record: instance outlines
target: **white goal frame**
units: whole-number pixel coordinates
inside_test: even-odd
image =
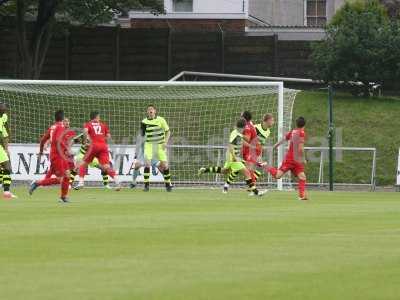
[[[17,80],[1,79],[0,84],[42,85],[65,86],[71,86],[75,85],[82,86],[94,86],[92,85],[108,87],[147,86],[161,87],[170,86],[186,86],[223,87],[241,87],[239,86],[248,87],[276,87],[278,92],[277,115],[277,139],[282,140],[284,133],[284,85],[283,81],[247,81],[243,82],[237,81],[91,81],[69,80]],[[284,147],[282,146],[278,148],[277,157],[277,162],[279,166],[282,163],[284,154]],[[277,183],[277,188],[282,191],[283,188],[282,178]],[[206,147],[214,147],[217,145],[203,145]],[[192,145],[186,145],[189,147]]]

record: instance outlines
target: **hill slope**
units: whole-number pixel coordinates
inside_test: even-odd
[[[338,141],[336,146],[357,147],[377,147],[377,185],[394,185],[397,163],[397,155],[400,144],[400,120],[399,116],[400,98],[382,98],[360,99],[341,93],[334,95],[334,117]],[[296,99],[293,118],[302,115],[307,118],[308,146],[317,146],[326,145],[328,106],[326,92],[300,92]],[[371,155],[358,153],[344,153],[343,162],[336,162],[336,182],[351,181],[363,182],[368,179],[371,169]],[[310,164],[310,169],[312,176],[316,176],[318,163]]]

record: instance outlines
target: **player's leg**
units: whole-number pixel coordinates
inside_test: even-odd
[[[130,185],[131,188],[135,188],[137,184],[137,177],[140,176],[140,169],[144,164],[145,163],[138,160],[135,163],[132,175],[132,183]]]
[[[239,174],[239,172],[237,171],[231,171],[227,177],[227,179],[224,185],[224,191],[227,192],[231,184],[233,184],[235,180]]]
[[[73,188],[77,190],[80,189],[82,189],[84,186],[84,178],[87,173],[88,167],[89,164],[92,163],[92,162],[95,157],[96,153],[94,148],[92,146],[86,153],[81,161],[78,161],[77,166],[79,176],[79,180],[78,185],[77,185]]]
[[[70,185],[72,186],[75,180],[76,174],[77,176],[77,171],[75,169],[71,169],[70,172]]]
[[[59,170],[64,172],[62,172],[63,174],[63,176],[58,179],[62,182],[61,183],[60,202],[66,203],[69,202],[67,197],[68,197],[69,188],[70,184],[70,171],[68,166],[63,166],[64,170]]]
[[[4,184],[3,183],[3,178],[4,174],[3,171],[4,171],[0,166],[0,185]]]
[[[154,144],[145,142],[144,145],[144,174],[143,172],[144,180],[144,191],[149,191],[150,183],[150,175],[151,161],[153,157],[153,145]]]
[[[74,158],[75,160],[75,167],[70,169],[70,185],[73,186],[73,184],[75,181],[75,179],[79,172],[79,169],[82,163],[84,158],[84,154],[83,154],[79,152]]]
[[[306,176],[304,170],[304,166],[302,163],[295,161],[293,164],[292,172],[298,179],[298,192],[299,200],[308,200],[306,193]]]
[[[202,167],[198,170],[198,175],[204,174],[206,173],[225,174],[229,174],[223,188],[223,193],[227,193],[229,188],[230,184],[232,184],[234,179],[239,173],[238,171],[233,172],[230,167],[230,162],[226,161],[223,167],[218,166]]]
[[[40,180],[36,181],[32,181],[32,182],[29,187],[29,188],[28,192],[31,196],[35,190],[39,187],[42,186],[46,186],[58,184],[60,183],[59,179],[55,177],[53,177],[54,175],[54,171],[53,164],[54,163],[50,162],[50,167],[44,177]]]
[[[168,192],[172,191],[171,174],[170,172],[166,150],[163,145],[158,145],[157,153],[152,157],[157,157],[157,160],[160,161],[159,167],[158,167],[161,172],[163,176],[166,189]]]
[[[198,171],[198,175],[204,174],[207,173],[212,173],[221,174],[223,168],[219,166],[212,166],[208,167],[201,167]]]
[[[279,168],[276,168],[268,165],[264,167],[264,170],[270,174],[273,178],[278,179],[282,178],[282,176],[290,170],[291,170],[292,167],[290,163],[286,161],[284,161]]]
[[[159,169],[160,165],[160,161],[157,159],[152,159],[151,162],[151,172],[153,176],[157,176],[159,173],[160,167]]]
[[[306,176],[304,172],[300,172],[302,173],[299,173],[297,177],[298,177],[298,186],[299,200],[308,200],[308,198],[306,194]]]
[[[108,147],[105,147],[96,153],[96,157],[100,166],[101,170],[103,171],[102,174],[110,176],[113,180],[116,186],[115,185],[115,190],[119,191],[121,188],[116,171],[111,167],[110,161],[110,157]]]
[[[3,171],[3,194],[4,198],[8,199],[12,198],[16,198],[16,196],[15,195],[11,193],[10,188],[12,182],[11,177],[11,164],[7,153],[1,145],[0,148],[0,164]]]
[[[247,184],[248,188],[248,190],[252,193],[249,195],[255,195],[260,196],[264,194],[258,190],[256,186],[256,184],[253,178],[252,177],[251,171],[247,169],[245,165],[241,162],[235,162],[231,164],[232,171],[237,171],[241,173],[244,176],[246,184]]]
[[[112,189],[111,188],[109,184],[109,177],[106,171],[103,170],[99,161],[97,158],[94,158],[92,162],[89,166],[95,168],[100,169],[101,171],[103,186],[108,189]]]

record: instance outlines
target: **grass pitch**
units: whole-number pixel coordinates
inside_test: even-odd
[[[228,195],[221,194],[219,190],[177,190],[169,194],[161,190],[154,190],[146,194],[140,191],[123,190],[119,192],[90,189],[71,193],[72,203],[66,205],[57,203],[58,189],[41,189],[29,198],[24,190],[18,189],[19,200],[0,201],[0,299],[231,299],[400,299],[400,195],[395,193],[343,193],[311,192],[311,201],[304,203],[297,201],[294,193],[272,192],[264,198],[249,198],[245,191],[233,191]]]

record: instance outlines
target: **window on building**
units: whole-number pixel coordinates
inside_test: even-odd
[[[307,0],[306,13],[307,22],[307,26],[316,27],[320,27],[325,26],[327,21],[326,10],[326,0]]]
[[[193,0],[173,0],[173,11],[176,12],[192,12],[193,10]]]

